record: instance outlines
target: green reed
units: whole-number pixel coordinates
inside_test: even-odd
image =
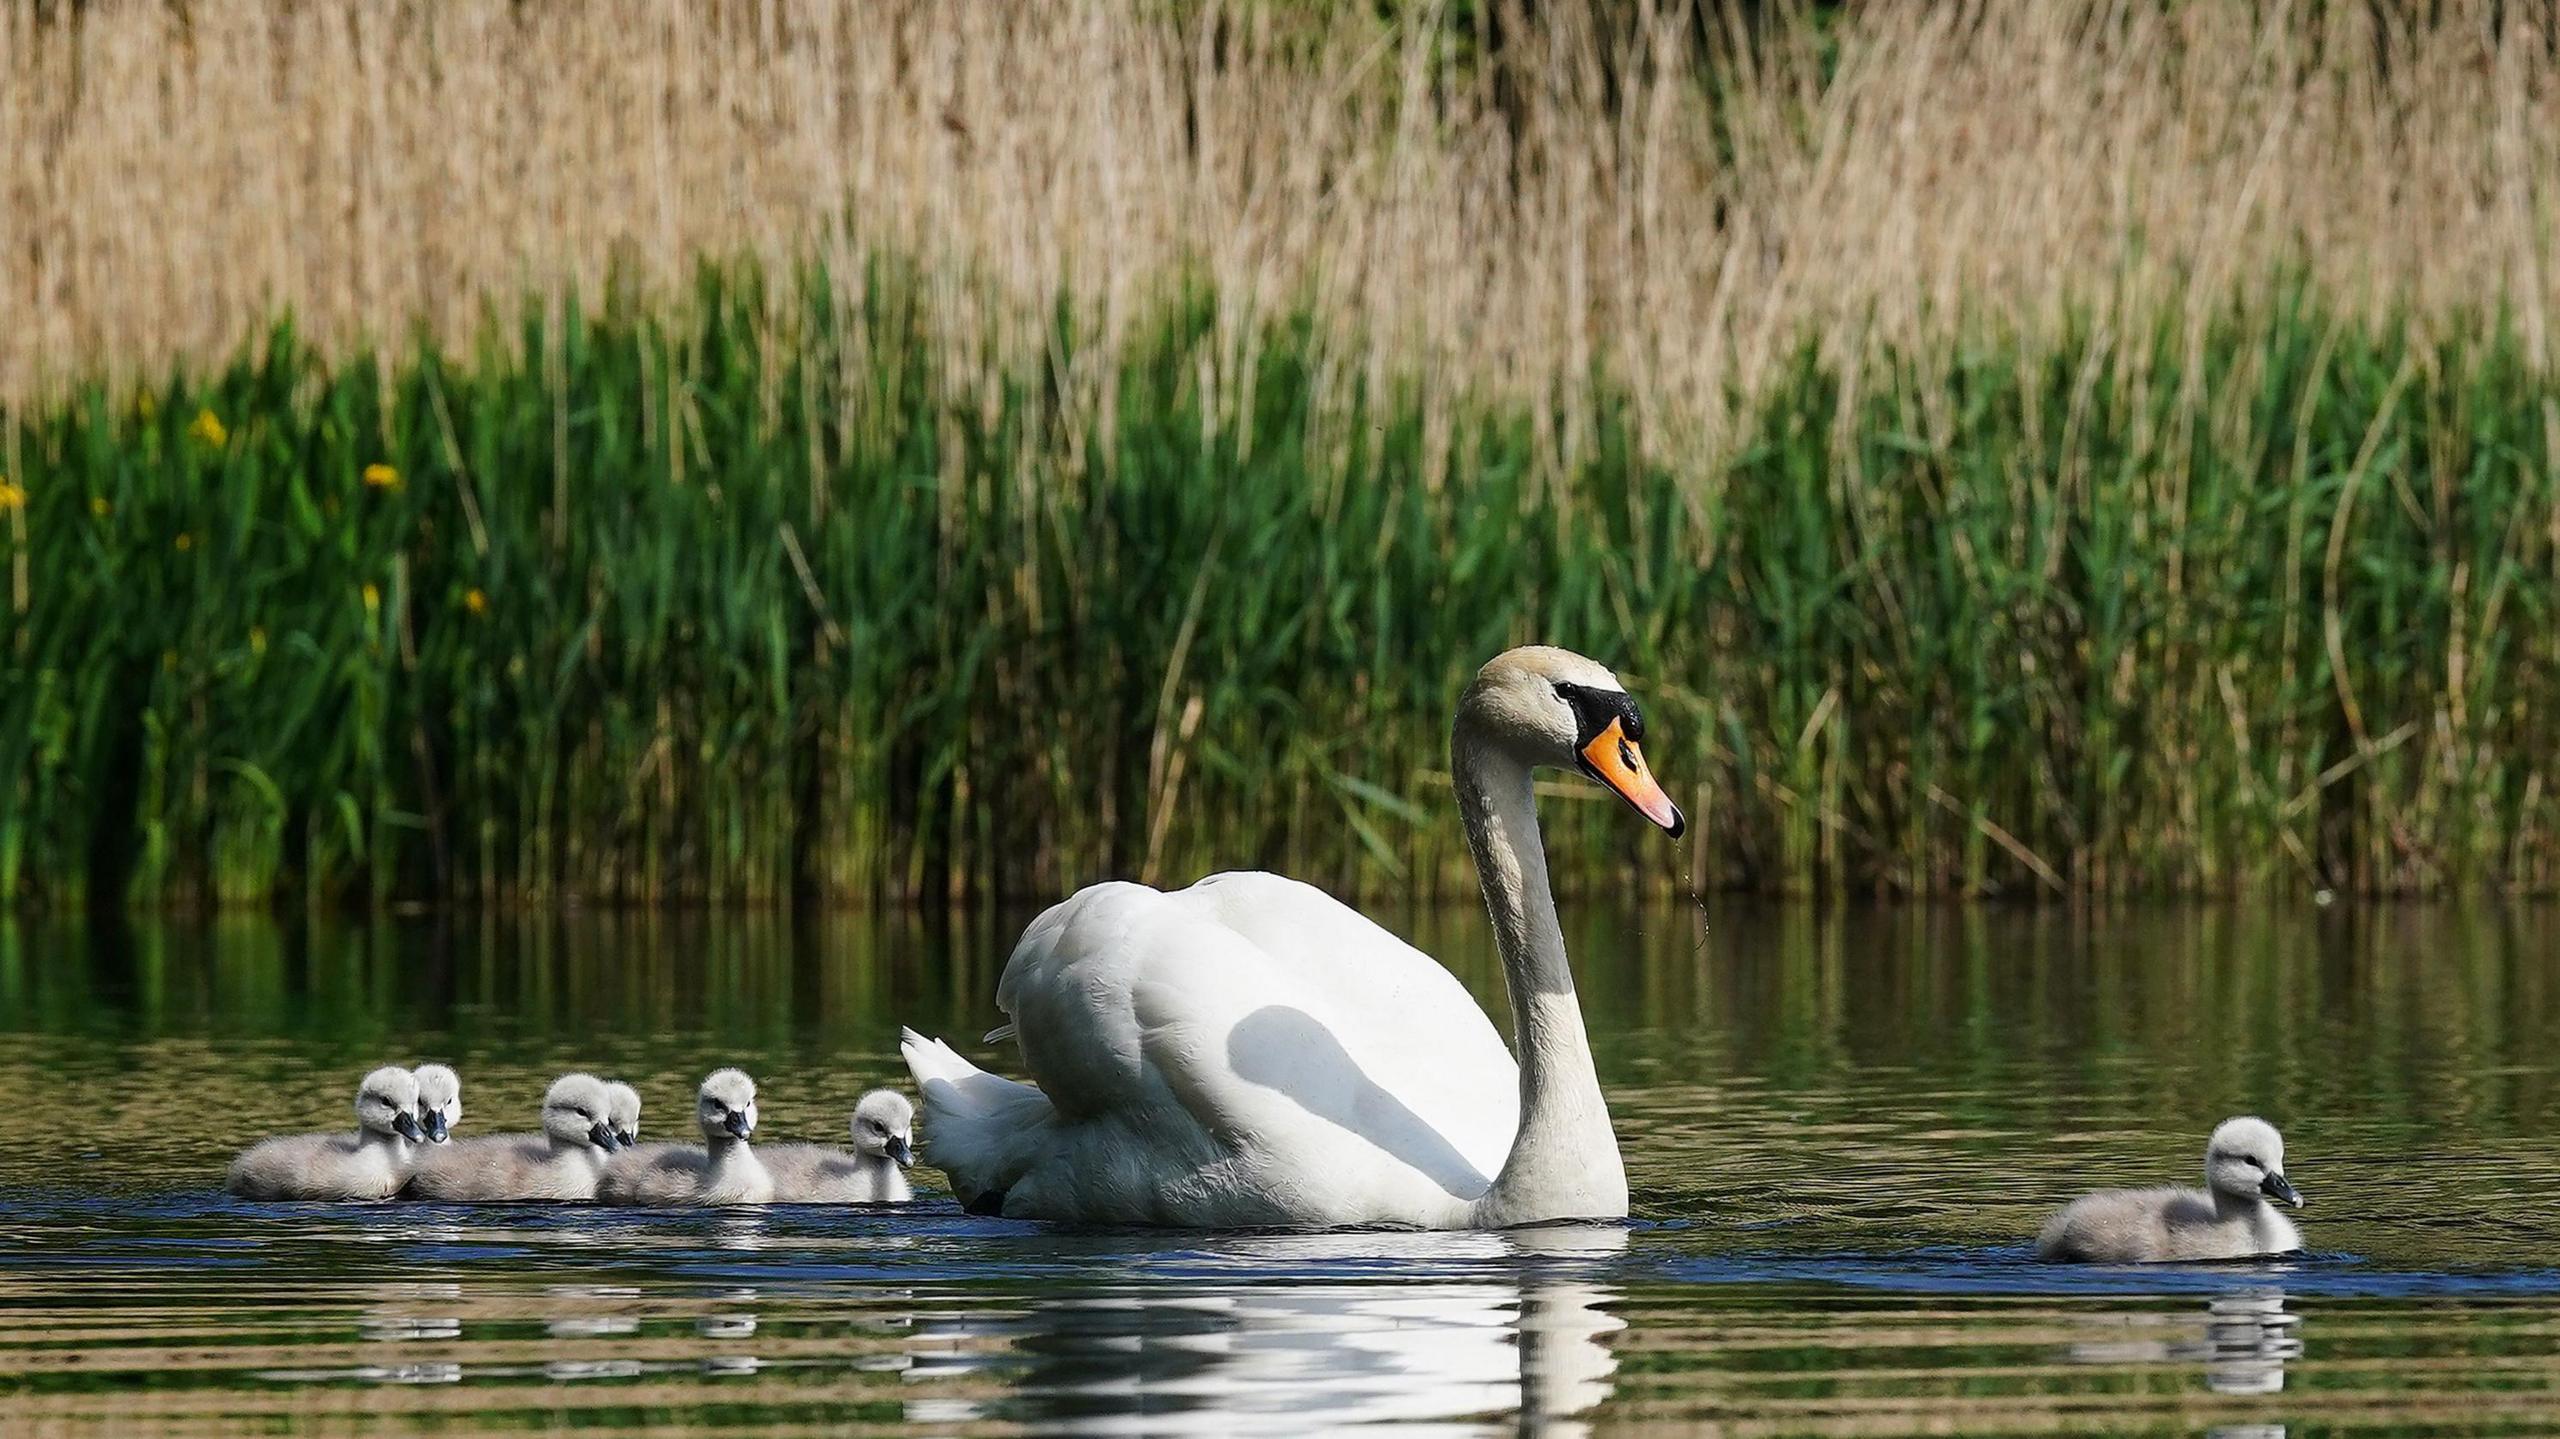
[[[1587,435],[1520,408],[1344,377],[1307,320],[1225,334],[1210,293],[1176,296],[1101,359],[1064,315],[1039,361],[1004,363],[928,327],[908,276],[766,285],[735,266],[709,270],[684,303],[570,305],[459,356],[427,349],[324,368],[284,329],[226,370],[14,416],[0,461],[25,503],[0,517],[0,897],[196,903],[432,898],[724,901],[1051,895],[1107,875],[1179,881],[1220,866],[1281,867],[1342,889],[1457,890],[1469,874],[1444,779],[1447,709],[1475,664],[1513,642],[1553,640],[1612,661],[1647,702],[1655,766],[1701,824],[1673,847],[1569,780],[1545,808],[1568,885],[2024,893],[2553,886],[2555,703],[2553,416],[2560,394],[2494,317],[2456,335],[2337,322],[2302,287],[2203,324],[1840,360],[1806,347],[1722,459],[1648,463],[1604,376]]]

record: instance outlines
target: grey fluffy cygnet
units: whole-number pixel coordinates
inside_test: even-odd
[[[697,1095],[697,1117],[707,1148],[653,1146],[622,1153],[609,1160],[598,1182],[596,1198],[603,1203],[662,1206],[756,1205],[772,1200],[773,1180],[747,1142],[757,1118],[755,1087],[747,1075],[733,1068],[716,1071],[703,1081]]]
[[[573,1073],[559,1077],[547,1091],[540,1114],[542,1133],[493,1136],[464,1140],[419,1154],[404,1192],[412,1198],[450,1202],[581,1201],[592,1199],[606,1159],[619,1146],[610,1124],[607,1085],[590,1074]]]
[[[632,1085],[619,1081],[609,1081],[604,1085],[607,1092],[609,1120],[618,1148],[627,1149],[637,1144],[641,1115],[641,1099]]]
[[[914,1161],[911,1142],[913,1109],[906,1097],[892,1089],[870,1091],[859,1098],[850,1119],[852,1151],[811,1144],[768,1145],[757,1152],[774,1182],[774,1203],[866,1203],[903,1202],[912,1197],[904,1170]]]
[[[409,1070],[387,1065],[364,1076],[354,1102],[360,1128],[353,1134],[310,1134],[269,1138],[245,1150],[231,1163],[226,1180],[226,1190],[239,1197],[264,1200],[339,1201],[387,1199],[400,1190],[411,1169],[414,1145],[422,1139],[417,1080]]]
[[[453,1129],[459,1125],[462,1115],[460,1079],[453,1069],[437,1062],[416,1066],[412,1072],[419,1086],[419,1120],[425,1139],[439,1145],[449,1142]]]
[[[2276,1128],[2253,1116],[2228,1119],[2213,1132],[2206,1154],[2206,1190],[2179,1188],[2101,1191],[2076,1200],[2047,1222],[2037,1242],[2040,1259],[2116,1264],[2240,1259],[2296,1252],[2303,1246],[2298,1228],[2270,1201],[2282,1201],[2299,1209],[2305,1201],[2284,1175],[2284,1145]]]

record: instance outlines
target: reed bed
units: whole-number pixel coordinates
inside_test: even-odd
[[[1839,16],[1683,7],[1325,16],[1273,5],[573,4],[0,3],[0,288],[25,322],[1,327],[0,896],[720,899],[1041,894],[1112,872],[1177,880],[1212,864],[1279,864],[1350,889],[1464,882],[1440,767],[1447,703],[1474,662],[1533,635],[1610,656],[1651,701],[1664,769],[1706,823],[1686,850],[1644,845],[1600,805],[1551,804],[1574,883],[1984,893],[2551,887],[2555,398],[2548,336],[2560,66],[2523,7],[2008,6],[1870,6]]]

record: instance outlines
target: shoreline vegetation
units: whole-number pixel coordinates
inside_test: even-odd
[[[1530,22],[1502,4],[1332,18],[1270,3],[669,7],[251,1],[0,4],[0,291],[25,318],[0,336],[0,905],[879,901],[1054,896],[1092,880],[1276,867],[1348,893],[1464,891],[1442,716],[1474,665],[1513,642],[1547,638],[1609,659],[1646,704],[1653,765],[1697,824],[1689,844],[1662,847],[1569,779],[1543,808],[1564,887],[1938,895],[2528,892],[2560,888],[2560,476],[2549,320],[2560,171],[2560,61],[2518,8],[2159,6],[1591,7]]]

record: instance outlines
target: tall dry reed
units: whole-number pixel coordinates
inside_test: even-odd
[[[1336,333],[1339,367],[1552,399],[1605,363],[1632,387],[1657,447],[1720,436],[1806,334],[1843,356],[1880,343],[1927,348],[1979,324],[2050,338],[2067,312],[2093,310],[2130,334],[2165,306],[2194,317],[2296,272],[2353,315],[2513,304],[2534,355],[2548,359],[2560,78],[2537,7],[2453,0],[2425,25],[2391,18],[2401,7],[2210,3],[1892,4],[1856,7],[1830,25],[1650,4],[1606,34],[1562,6],[1507,26],[1499,60],[1457,64],[1435,6],[1388,27],[1357,5],[1318,15],[1255,0],[1182,6],[813,0],[524,5],[508,0],[106,0],[76,8],[9,0],[0,25],[0,399],[23,401],[70,377],[217,362],[285,312],[325,351],[427,331],[458,345],[524,293],[599,292],[608,270],[671,286],[703,255],[822,260],[845,277],[881,248],[932,264],[946,333],[1037,349],[1062,292],[1107,342],[1178,273],[1208,278],[1238,338],[1256,315],[1308,306]],[[984,380],[965,346],[955,384]]]

